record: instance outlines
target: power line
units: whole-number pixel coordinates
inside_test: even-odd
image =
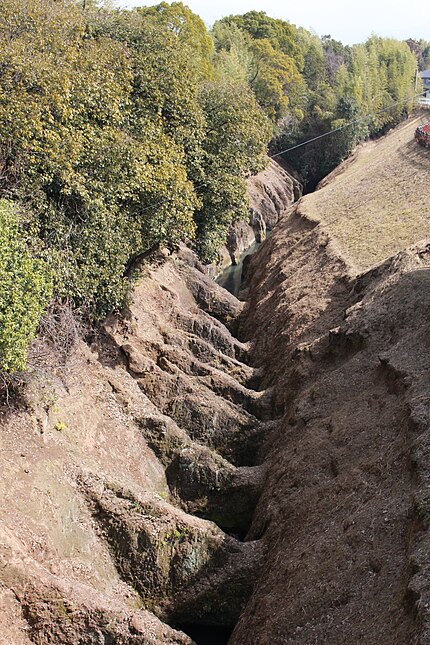
[[[269,159],[273,159],[277,157],[321,139],[335,133],[343,130],[353,125],[366,121],[369,117],[374,116],[387,111],[399,104],[406,103],[415,99],[423,94],[419,93],[411,97],[397,101],[384,108],[382,108],[372,113],[349,122],[339,127],[295,145],[289,148],[268,156]],[[139,212],[145,212],[149,210],[165,204],[171,199],[169,198],[165,198],[144,208]],[[208,182],[203,182],[193,187],[195,192],[208,185]]]
[[[353,125],[366,121],[369,117],[374,116],[387,111],[399,104],[406,103],[420,96],[421,96],[421,93],[396,102],[385,108],[383,108],[358,119],[351,121],[344,125],[312,138],[272,155],[268,155],[270,159],[272,159],[292,151],[303,146],[345,129]]]

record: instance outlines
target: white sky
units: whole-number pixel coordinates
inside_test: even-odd
[[[193,11],[201,16],[209,26],[217,19],[226,15],[244,13],[250,10],[264,11],[269,15],[287,20],[294,24],[313,30],[320,35],[329,34],[347,44],[362,42],[373,32],[380,36],[391,36],[399,39],[414,38],[423,38],[430,41],[430,10],[425,8],[427,0],[291,0],[287,3],[283,0],[183,0]],[[117,6],[125,8],[154,5],[158,4],[160,0],[117,0]]]

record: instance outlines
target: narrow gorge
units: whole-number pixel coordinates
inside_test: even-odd
[[[312,194],[300,199],[299,181],[272,161],[269,170],[250,181],[252,220],[231,230],[225,258],[236,262],[249,243],[262,241],[267,227],[274,232],[247,261],[239,300],[209,277],[219,269],[203,267],[185,245],[173,254],[162,248],[142,263],[134,296],[123,316],[109,316],[100,332],[79,340],[67,360],[60,360],[53,341],[37,341],[32,351],[44,359],[32,385],[31,407],[4,413],[1,454],[3,507],[0,528],[0,643],[111,643],[231,645],[379,643],[383,645],[429,643],[429,465],[428,313],[430,309],[430,243],[430,227],[424,198],[430,177],[427,150],[413,147],[410,140],[420,115],[376,142],[367,143]],[[388,204],[385,212],[379,208],[382,190]],[[368,182],[365,204],[358,189]]]
[[[33,361],[40,366],[32,378],[29,406],[21,411],[9,410],[3,416],[2,485],[3,496],[0,642],[105,643],[192,643],[186,632],[198,642],[226,643],[250,594],[266,548],[261,540],[245,540],[266,473],[258,454],[263,440],[275,427],[272,388],[259,389],[262,373],[251,366],[251,344],[238,341],[239,321],[245,305],[208,277],[223,267],[204,268],[184,245],[178,252],[156,251],[141,263],[139,281],[129,308],[122,315],[108,318],[100,332],[78,342],[70,356],[61,361],[54,338],[37,341],[32,349]],[[247,245],[262,240],[288,206],[299,196],[299,182],[273,161],[265,172],[249,180],[251,223],[239,222],[229,233],[224,262],[237,262]]]

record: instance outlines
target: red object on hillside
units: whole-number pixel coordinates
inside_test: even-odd
[[[427,148],[430,148],[430,123],[418,127],[415,132],[415,140],[421,145]]]

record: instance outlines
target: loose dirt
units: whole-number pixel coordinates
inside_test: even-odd
[[[428,611],[429,591],[428,531],[429,413],[429,375],[430,243],[417,241],[430,232],[428,219],[429,153],[413,142],[416,119],[377,142],[364,146],[350,162],[333,174],[315,194],[304,197],[254,258],[248,270],[248,304],[242,330],[244,340],[253,340],[252,361],[264,372],[264,387],[274,386],[279,423],[262,450],[268,473],[248,538],[259,538],[267,547],[266,561],[230,642],[236,644],[392,644],[429,643]],[[405,245],[415,244],[370,268],[375,260],[382,260]]]

